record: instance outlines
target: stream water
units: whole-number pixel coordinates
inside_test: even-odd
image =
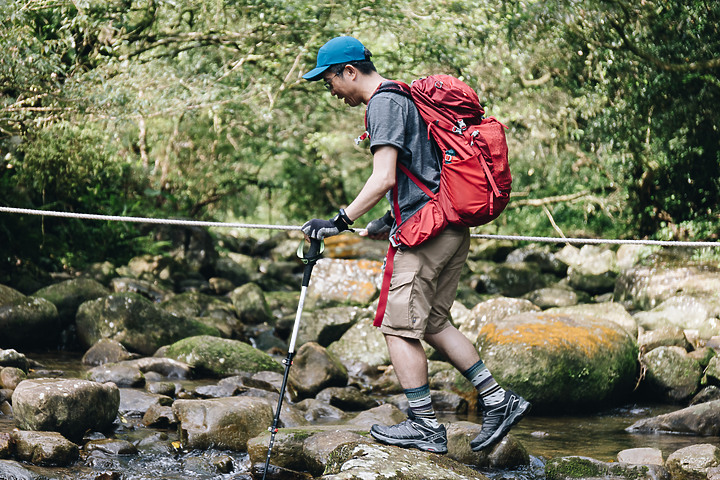
[[[532,480],[544,477],[543,465],[545,460],[558,456],[581,455],[604,461],[617,461],[617,453],[628,448],[650,447],[660,449],[665,458],[678,449],[694,444],[709,443],[720,447],[720,437],[698,437],[687,435],[653,434],[630,434],[624,430],[637,420],[669,412],[680,408],[667,405],[632,404],[597,413],[580,415],[548,416],[529,415],[513,428],[512,432],[527,449],[533,460],[532,466],[516,471],[502,471],[482,472],[493,478]],[[109,457],[103,456],[91,457],[71,468],[47,468],[27,467],[51,480],[88,479],[119,480],[170,480],[251,479],[249,456],[243,453],[212,450],[204,451],[177,451],[172,443],[179,440],[175,431],[144,428],[138,419],[128,419],[115,430],[115,437],[138,445],[139,455]],[[60,375],[64,378],[80,377],[86,369],[77,354],[55,352],[27,355],[45,366],[46,370],[40,374]],[[441,421],[465,420],[479,422],[477,416],[441,414]],[[0,433],[11,431],[15,426],[11,418],[0,414]],[[218,465],[232,464],[232,472],[224,474],[218,473]],[[120,475],[97,476],[103,472],[122,472]]]

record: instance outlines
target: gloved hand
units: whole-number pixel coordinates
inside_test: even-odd
[[[313,219],[305,223],[301,228],[304,234],[308,237],[323,240],[321,239],[336,235],[343,231],[350,230],[349,226],[353,223],[345,213],[342,208],[336,216],[329,220],[317,219]]]
[[[394,218],[389,210],[383,217],[374,220],[369,223],[368,224],[365,230],[361,235],[376,239],[383,239],[387,238],[394,222]]]

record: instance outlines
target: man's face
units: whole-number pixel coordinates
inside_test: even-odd
[[[348,105],[352,107],[358,106],[362,103],[355,80],[355,74],[346,68],[343,72],[337,73],[326,72],[324,75],[324,82],[331,94],[342,100]]]

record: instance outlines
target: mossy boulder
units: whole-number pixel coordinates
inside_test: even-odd
[[[13,294],[6,297],[7,303],[0,306],[0,336],[3,348],[19,348],[55,345],[60,341],[59,334],[61,330],[57,308],[50,301],[40,298],[17,296]]]
[[[221,335],[218,330],[203,324],[197,320],[173,315],[163,310],[147,299],[135,293],[119,293],[83,303],[78,310],[76,321],[78,337],[86,347],[90,347],[103,337],[118,341],[128,349],[146,355],[152,355],[159,347],[173,343],[185,337],[200,335]]]
[[[532,402],[535,410],[560,411],[590,409],[623,399],[634,388],[637,368],[637,346],[635,340],[621,327],[613,322],[587,315],[569,315],[540,312],[524,312],[499,321],[485,324],[480,330],[476,344],[486,364],[501,385],[512,388]]]
[[[607,463],[592,458],[579,456],[571,456],[554,458],[547,462],[545,480],[567,480],[597,478],[606,478],[636,480],[655,480],[668,477],[667,473],[661,465],[636,465],[625,463]]]
[[[698,361],[688,356],[683,347],[659,347],[651,351],[642,357],[642,363],[646,368],[646,373],[643,385],[651,392],[655,399],[659,395],[663,400],[674,402],[680,402],[688,399],[697,392],[703,372],[703,370]]]
[[[167,347],[163,353],[166,357],[185,362],[198,372],[219,377],[225,377],[249,372],[253,373],[263,371],[283,372],[282,366],[270,356],[246,343],[240,341],[209,336],[194,336],[179,341]]]
[[[33,296],[46,299],[56,306],[61,321],[65,324],[69,324],[74,322],[75,316],[80,305],[85,302],[109,295],[110,291],[100,283],[92,279],[86,278],[78,278],[57,283],[43,288],[34,293]]]

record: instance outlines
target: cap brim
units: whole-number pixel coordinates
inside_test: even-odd
[[[310,81],[317,81],[321,79],[323,74],[330,66],[319,66],[302,76],[304,79]]]

